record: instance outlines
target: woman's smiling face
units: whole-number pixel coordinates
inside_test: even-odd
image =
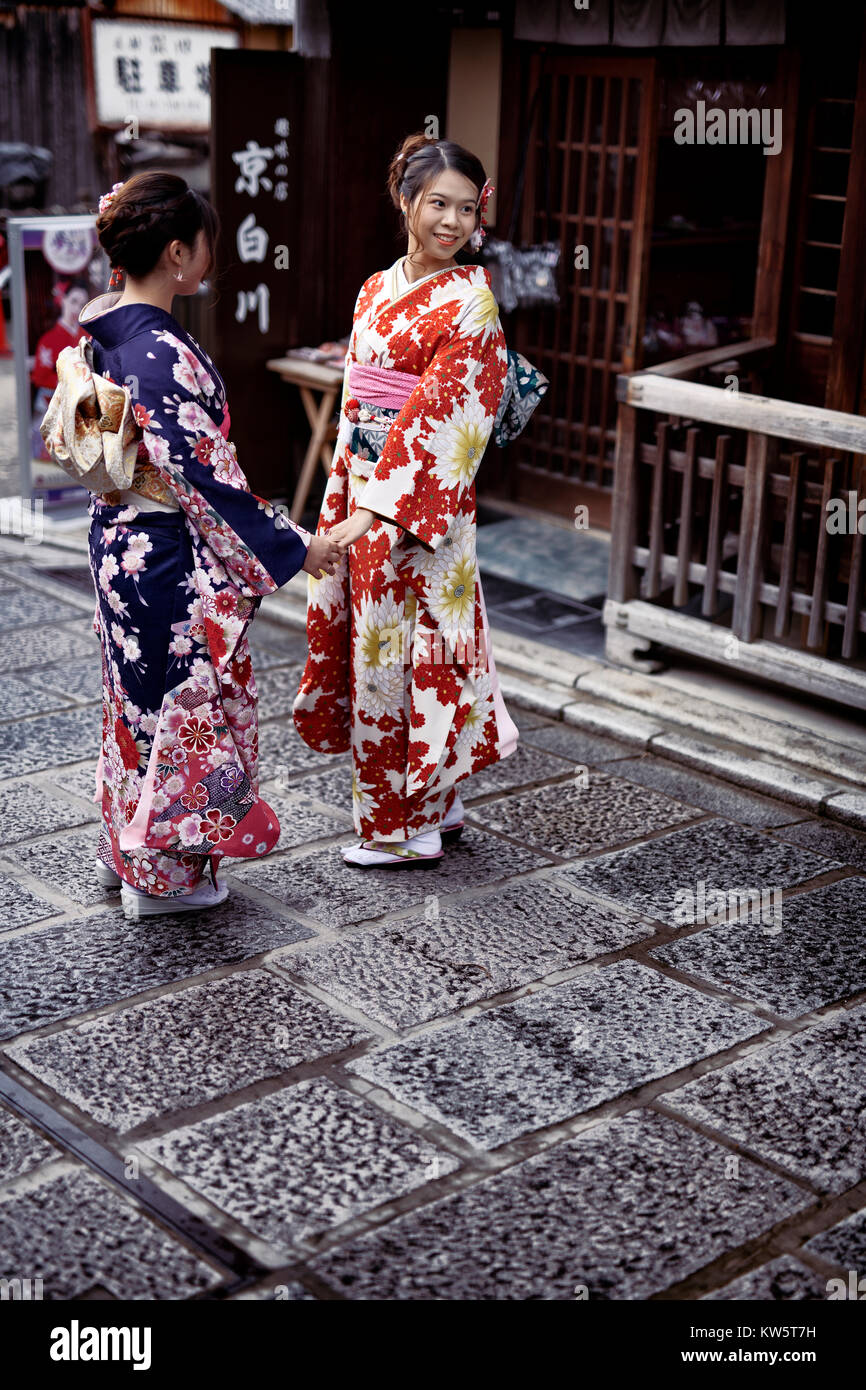
[[[409,223],[409,255],[417,251],[432,263],[450,263],[457,252],[465,245],[476,228],[479,191],[469,179],[452,169],[447,169],[438,173],[409,210],[405,198],[400,201]]]

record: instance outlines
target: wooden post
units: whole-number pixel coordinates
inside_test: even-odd
[[[688,574],[691,557],[693,501],[697,446],[700,431],[698,427],[688,428],[682,483],[677,558],[677,569],[674,588],[673,603],[675,607],[681,607],[688,602]]]
[[[782,109],[783,146],[778,155],[767,159],[751,332],[753,337],[777,337],[780,312],[794,154],[800,57],[798,52],[785,48],[780,51],[776,76],[776,99],[772,104]]]
[[[732,623],[732,629],[736,636],[747,643],[753,641],[758,627],[762,553],[766,510],[767,482],[771,446],[776,442],[769,436],[750,431],[747,446],[741,520],[737,578]]]
[[[638,474],[638,413],[637,408],[620,403],[617,420],[614,489],[611,512],[611,542],[608,593],[609,598],[623,603],[638,596],[639,589],[639,576],[632,559],[636,535],[639,479]]]
[[[706,566],[702,604],[702,617],[713,617],[718,612],[718,576],[723,558],[724,527],[727,495],[727,457],[731,436],[721,433],[716,440],[711,505],[706,557]]]
[[[839,266],[838,289],[824,403],[827,408],[857,412],[866,341],[866,22],[864,22],[860,58]]]

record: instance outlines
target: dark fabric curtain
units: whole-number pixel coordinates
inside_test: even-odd
[[[663,41],[664,23],[664,0],[614,0],[613,44],[622,47],[651,47],[660,45]]]
[[[726,0],[725,9],[726,44],[732,45],[781,44],[785,42],[785,0],[763,0],[759,6],[752,0]],[[829,18],[828,23],[834,22]]]
[[[721,43],[721,20],[722,0],[667,0],[663,43],[668,46],[711,46]]]

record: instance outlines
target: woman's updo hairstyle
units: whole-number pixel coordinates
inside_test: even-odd
[[[487,177],[483,166],[477,157],[458,144],[445,140],[434,141],[422,131],[406,138],[392,160],[388,172],[388,188],[393,204],[402,213],[400,198],[404,196],[410,209],[418,198],[443,170],[452,169],[465,177],[477,187],[479,197]],[[409,225],[407,217],[403,213],[403,226],[408,233]],[[476,228],[480,223],[480,207],[476,207]]]
[[[177,238],[192,250],[199,230],[203,228],[209,251],[209,261],[203,279],[210,275],[214,267],[219,221],[216,211],[205,197],[187,184],[181,176],[167,171],[151,170],[135,174],[123,183],[108,206],[96,218],[97,235],[112,268],[120,268],[135,278],[142,278],[154,270],[167,243]]]

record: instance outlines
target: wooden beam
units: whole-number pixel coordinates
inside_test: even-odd
[[[626,377],[625,403],[639,408],[791,440],[801,443],[833,448],[866,455],[866,419],[842,412],[685,381],[671,380],[652,373],[640,373]]]
[[[608,628],[618,630],[621,638],[627,635],[686,651],[757,677],[782,684],[788,687],[866,710],[866,671],[762,640],[749,644],[741,644],[735,662],[729,656],[730,632],[727,628],[637,600],[622,605],[608,599],[603,610],[603,621]]]
[[[654,365],[646,369],[647,372],[668,377],[681,378],[686,377],[701,370],[727,361],[770,351],[777,345],[773,337],[760,337],[746,340],[704,350]]]

